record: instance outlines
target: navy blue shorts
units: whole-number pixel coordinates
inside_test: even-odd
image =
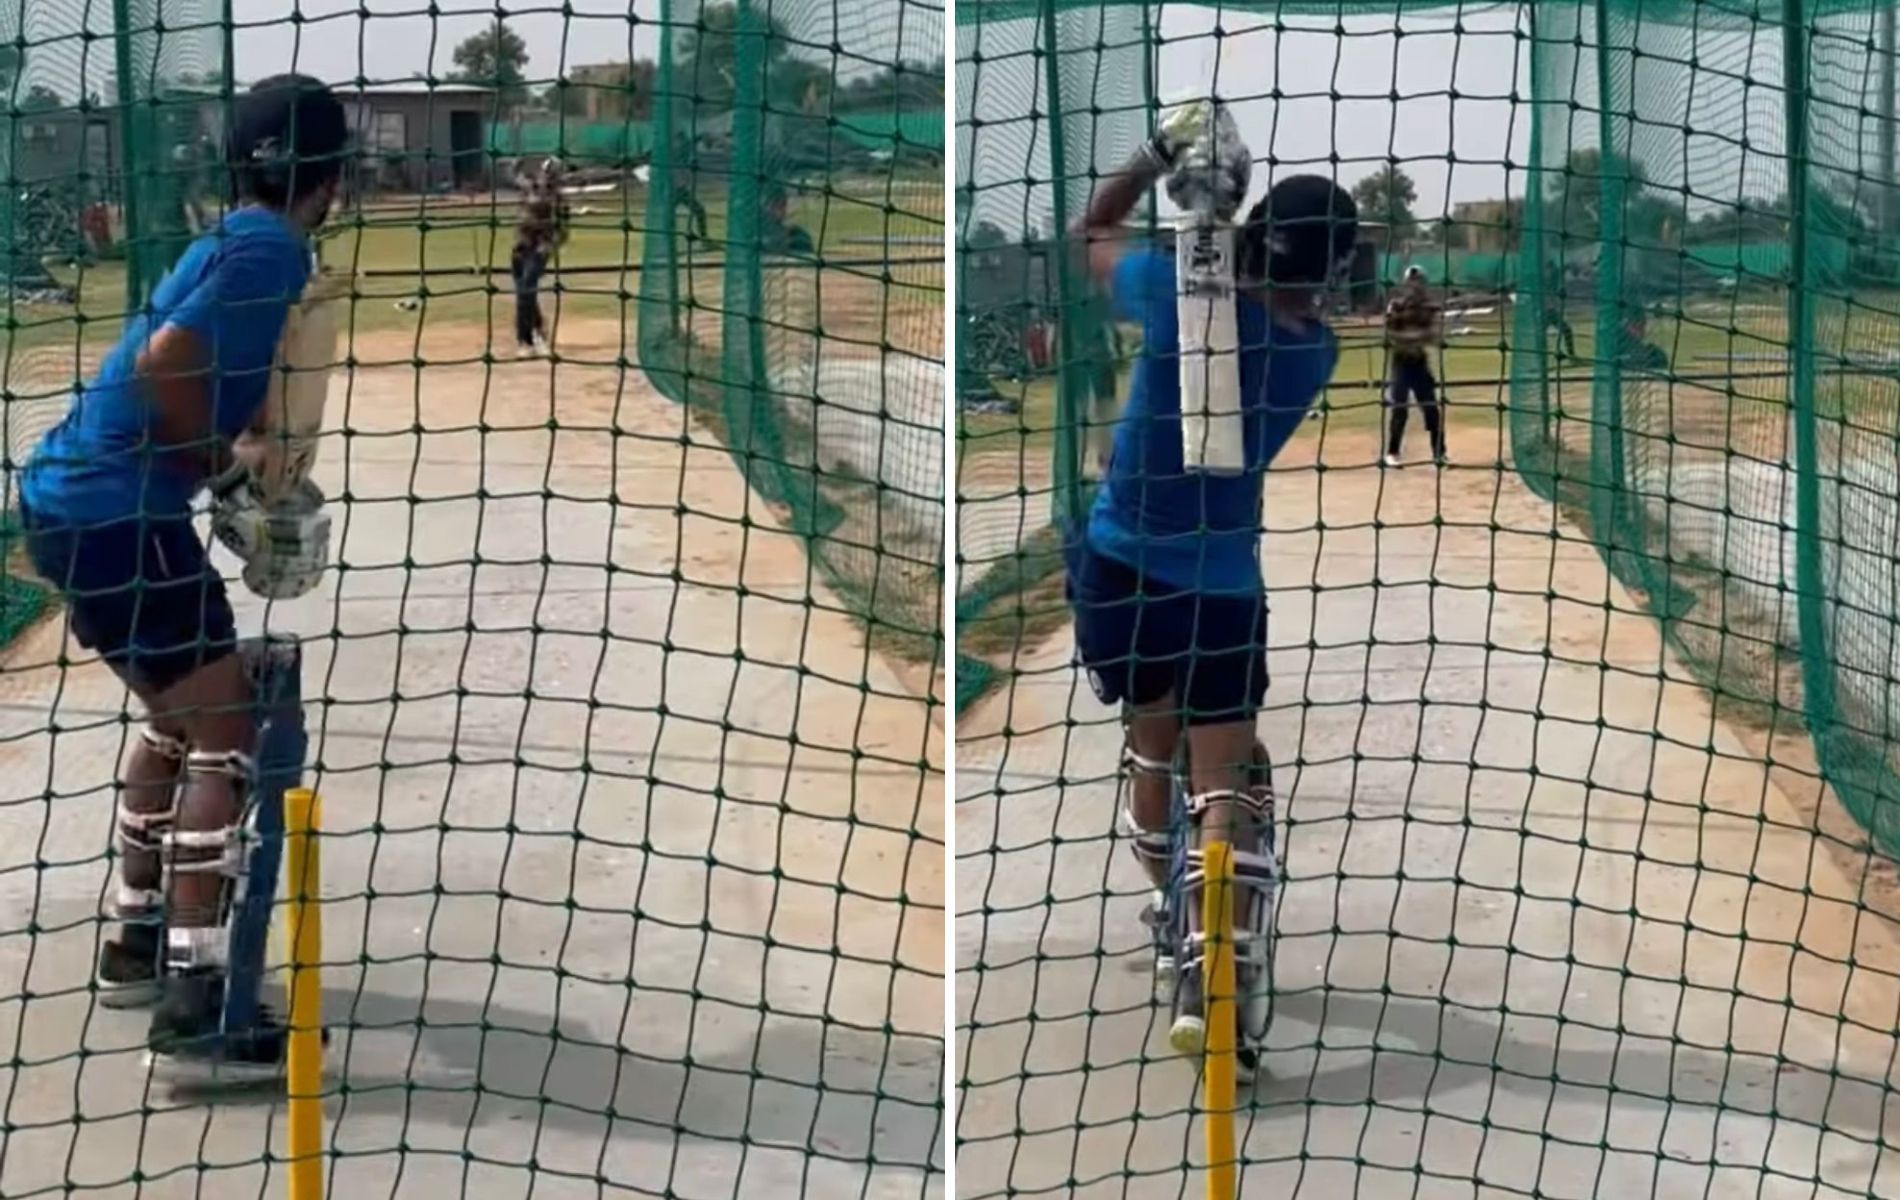
[[[1099,700],[1107,704],[1151,705],[1173,694],[1187,725],[1218,724],[1254,718],[1264,701],[1268,680],[1266,654],[1266,606],[1263,592],[1250,595],[1192,592],[1142,577],[1131,566],[1097,553],[1084,543],[1069,551],[1067,595],[1074,613],[1077,655]]]
[[[235,651],[235,620],[223,580],[208,560],[206,549],[187,518],[127,518],[103,524],[74,526],[56,524],[22,509],[27,555],[40,575],[64,596],[72,633],[82,646],[99,654],[123,680],[147,697],[162,693],[202,667]]]

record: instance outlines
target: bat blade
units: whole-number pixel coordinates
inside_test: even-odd
[[[337,359],[340,298],[334,288],[313,283],[302,300],[290,310],[258,424],[244,438],[258,444],[261,462],[254,476],[266,502],[281,500],[311,475],[324,423],[331,372]]]
[[[1241,411],[1234,273],[1235,229],[1198,215],[1184,218],[1176,230],[1178,294],[1177,304],[1183,464],[1188,471],[1237,475],[1245,470],[1244,422]]]

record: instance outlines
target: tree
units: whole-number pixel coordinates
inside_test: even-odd
[[[839,112],[875,110],[925,111],[942,108],[944,101],[944,64],[940,59],[933,63],[902,63],[844,81],[837,88],[835,104]]]
[[[1388,229],[1388,245],[1410,237],[1416,227],[1416,217],[1412,207],[1417,201],[1417,191],[1413,180],[1403,169],[1391,165],[1362,179],[1353,186],[1352,193],[1362,221],[1384,223]]]
[[[986,219],[978,222],[966,238],[966,249],[975,250],[1007,244],[1010,240],[1004,230],[998,225]]]
[[[728,1],[706,5],[701,11],[697,23],[681,38],[680,55],[687,83],[681,90],[713,108],[730,108],[736,89],[741,19],[739,5]],[[771,21],[761,30],[756,25],[747,31],[748,36],[764,35],[763,57],[769,77],[775,65],[788,56],[792,43],[788,32],[780,22]]]
[[[637,60],[595,64],[573,68],[563,82],[551,86],[546,93],[549,110],[564,111],[567,116],[606,120],[648,120],[651,115],[653,97],[657,86],[657,66],[652,60]]]
[[[525,69],[530,59],[524,40],[498,20],[490,29],[469,37],[456,47],[452,57],[457,69],[449,76],[452,80],[497,88],[503,109],[511,109],[528,101],[528,90],[525,84]]]
[[[65,101],[52,89],[42,84],[33,84],[18,102],[18,111],[22,113],[40,113],[60,110],[65,107]]]

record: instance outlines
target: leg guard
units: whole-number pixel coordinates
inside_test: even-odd
[[[217,830],[193,831],[171,830],[164,837],[167,872],[183,874],[215,874],[222,876],[214,921],[199,927],[172,926],[167,930],[165,967],[169,972],[222,971],[229,965],[229,923],[233,906],[249,867],[250,841],[247,837],[243,818],[234,824]],[[240,752],[193,752],[186,760],[186,784],[195,776],[220,775],[233,782],[240,812],[248,811],[254,768],[251,758]]]
[[[121,853],[144,852],[160,854],[161,884],[155,889],[134,888],[120,882],[110,909],[118,920],[135,923],[157,923],[162,917],[164,897],[162,880],[164,840],[171,830],[177,814],[177,793],[174,788],[170,804],[162,810],[134,811],[121,800],[117,814],[117,844]],[[176,764],[183,763],[188,755],[188,743],[148,727],[140,732],[145,747],[160,759]]]
[[[1236,966],[1243,979],[1251,966],[1264,970],[1268,961],[1274,895],[1279,877],[1271,832],[1274,816],[1274,801],[1270,785],[1257,785],[1244,792],[1216,791],[1189,798],[1189,819],[1197,824],[1209,805],[1216,802],[1236,803],[1252,827],[1241,834],[1246,840],[1236,844],[1232,857],[1235,872]],[[1205,955],[1205,931],[1201,929],[1199,916],[1205,884],[1204,855],[1198,848],[1188,850],[1182,900],[1187,906],[1188,952],[1192,966],[1199,967]]]
[[[1132,799],[1124,794],[1120,812],[1120,832],[1131,839],[1134,856],[1147,872],[1164,871],[1169,863],[1170,853],[1169,835],[1166,830],[1152,830],[1142,827],[1134,815]],[[1126,749],[1123,762],[1124,782],[1131,781],[1135,775],[1170,777],[1173,769],[1168,763],[1144,757]]]

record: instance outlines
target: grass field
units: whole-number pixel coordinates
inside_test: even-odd
[[[429,322],[487,325],[505,346],[511,342],[512,302],[508,275],[515,207],[511,199],[382,204],[340,217],[324,240],[323,259],[329,267],[356,271],[360,298],[352,316],[355,328],[368,332],[414,327],[423,307]],[[551,304],[557,289],[562,312],[585,320],[618,315],[639,296],[649,223],[642,192],[581,195],[572,200],[576,216],[558,267],[545,292]],[[823,258],[868,264],[886,256],[879,242],[894,242],[890,257],[919,256],[928,252],[904,247],[916,238],[942,238],[941,197],[900,180],[842,182],[828,194],[802,194],[791,205],[791,220],[810,232]],[[119,262],[55,271],[78,295],[77,306],[19,305],[13,312],[12,348],[75,346],[102,350],[118,337],[124,313],[125,269]],[[697,263],[719,263],[726,259],[727,212],[716,198],[707,204],[707,238],[683,249]],[[862,269],[875,276],[881,268],[867,264]]]
[[[1747,297],[1689,306],[1682,317],[1652,319],[1646,340],[1668,353],[1675,382],[1665,389],[1625,390],[1632,445],[1659,456],[1667,445],[1702,448],[1764,445],[1767,431],[1779,438],[1787,389],[1787,324],[1773,297]],[[1058,426],[1056,379],[1047,375],[1025,381],[995,380],[996,390],[1020,404],[1016,413],[961,412],[957,436],[958,554],[960,589],[1037,548],[1053,507],[1055,432]],[[1436,362],[1452,429],[1499,461],[1508,461],[1511,447],[1511,309],[1500,305],[1496,314],[1448,323],[1455,331]],[[1336,322],[1342,353],[1331,382],[1297,440],[1309,443],[1352,433],[1376,434],[1383,421],[1384,352],[1377,320],[1349,319]],[[999,661],[1053,633],[1066,620],[1060,578],[1026,577],[959,628],[960,648]],[[1539,399],[1570,416],[1557,430],[1572,452],[1585,453],[1599,350],[1592,310],[1570,311],[1575,356],[1560,359],[1553,334],[1548,343],[1549,394]],[[1816,320],[1837,360],[1851,353],[1875,353],[1900,345],[1892,296],[1862,296],[1852,311],[1823,309]],[[1850,375],[1827,393],[1843,409],[1852,408],[1855,427],[1900,429],[1900,387],[1893,379]],[[1117,395],[1127,396],[1133,364],[1120,370]],[[1424,433],[1413,420],[1411,444],[1421,445]]]
[[[930,555],[891,552],[880,486],[911,499],[926,484],[941,526],[941,383],[918,389],[942,357],[942,264],[925,243],[942,244],[941,187],[935,180],[845,180],[795,198],[790,217],[817,241],[818,257],[768,266],[762,317],[768,371],[787,394],[774,400],[791,472],[809,471],[813,443],[823,434],[841,450],[845,471],[827,471],[825,487],[848,520],[820,548],[863,568],[833,580],[887,626],[878,645],[927,668],[937,649],[927,631],[937,626],[940,535],[929,537]],[[514,302],[508,273],[515,209],[512,199],[386,201],[341,215],[322,249],[327,268],[353,271],[355,299],[345,316],[344,342],[358,366],[479,364],[485,354],[513,359]],[[605,355],[640,374],[655,344],[639,322],[643,291],[668,288],[667,279],[646,274],[648,217],[643,193],[587,193],[572,198],[575,223],[542,299],[557,352]],[[70,386],[89,375],[122,331],[125,273],[121,263],[65,272],[76,306],[19,305],[7,351],[7,446],[15,461],[62,412]],[[731,364],[718,354],[730,326],[724,304],[727,220],[724,204],[709,196],[707,238],[687,239],[683,209],[675,226],[677,261],[671,290],[687,309],[661,343],[701,373],[695,386],[682,386],[680,373],[659,371],[659,386],[690,408],[701,427],[736,449],[734,420],[752,421],[757,395],[725,385]],[[615,346],[582,348],[568,332],[607,326],[620,330]],[[808,384],[793,392],[782,378],[807,367]],[[885,577],[901,562],[906,576],[900,588]]]

